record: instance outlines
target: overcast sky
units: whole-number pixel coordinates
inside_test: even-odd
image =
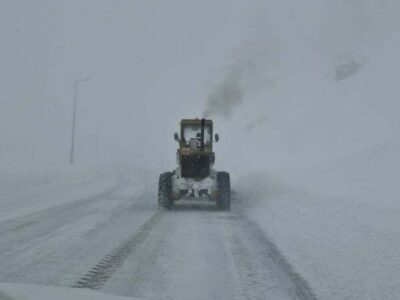
[[[398,45],[398,2],[394,0],[374,1],[370,0],[244,1],[221,0],[199,1],[173,0],[168,1],[86,0],[59,1],[51,0],[5,0],[0,2],[0,162],[3,167],[35,163],[68,163],[69,154],[74,80],[87,78],[91,80],[79,84],[78,102],[76,159],[79,164],[118,161],[132,161],[156,170],[174,167],[176,146],[172,137],[181,118],[201,117],[205,111],[215,120],[216,130],[221,136],[220,144],[216,147],[218,167],[240,172],[244,165],[249,168],[282,168],[292,165],[303,165],[336,158],[358,151],[399,133],[396,83],[391,81],[396,69],[390,62],[393,47]]]

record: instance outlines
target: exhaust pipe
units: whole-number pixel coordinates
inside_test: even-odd
[[[201,121],[201,149],[204,150],[204,138],[205,134],[204,136],[205,124],[205,120],[204,117]]]

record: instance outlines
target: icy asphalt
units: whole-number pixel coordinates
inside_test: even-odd
[[[135,184],[127,181],[108,188],[105,192],[77,199],[27,214],[0,221],[0,282],[10,282],[93,289],[107,294],[154,299],[316,299],[308,284],[285,259],[274,244],[255,223],[246,218],[238,198],[234,196],[232,212],[218,212],[212,203],[183,201],[171,211],[158,211],[154,191],[148,189],[138,194]]]

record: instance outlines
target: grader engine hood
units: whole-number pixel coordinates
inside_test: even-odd
[[[196,178],[201,179],[210,175],[210,169],[212,164],[214,163],[215,157],[213,150],[212,151],[213,124],[211,120],[199,119],[185,119],[181,121],[181,132],[179,142],[178,157],[178,161],[181,167],[181,176],[187,178]]]
[[[210,171],[211,163],[210,155],[205,154],[181,154],[180,159],[181,171],[182,177],[189,178],[204,178],[210,175]]]

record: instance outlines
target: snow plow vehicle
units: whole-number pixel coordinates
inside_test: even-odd
[[[213,151],[213,142],[219,142],[219,137],[218,133],[213,136],[213,124],[212,120],[200,119],[182,119],[180,125],[180,134],[174,133],[174,139],[178,142],[177,159],[178,167],[172,172],[166,172],[160,175],[158,191],[158,204],[160,208],[167,209],[171,209],[174,203],[183,198],[208,199],[215,202],[219,210],[229,210],[231,201],[230,175],[226,172],[217,172],[213,167],[215,160],[215,154]]]

